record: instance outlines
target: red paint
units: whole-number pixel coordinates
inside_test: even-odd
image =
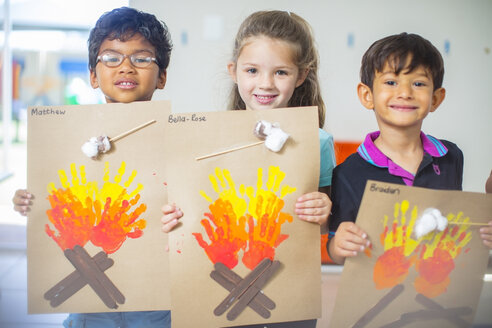
[[[378,258],[373,270],[373,278],[377,289],[390,288],[404,281],[404,280],[408,274],[409,269],[412,264],[412,258],[406,258],[404,255],[404,248],[402,246],[389,249]]]
[[[457,241],[458,241],[458,243],[462,241],[463,241],[463,240],[466,236],[467,235],[465,231],[463,231],[460,235]]]
[[[449,252],[440,248],[436,248],[433,253],[432,257],[426,259],[422,259],[417,262],[416,269],[420,276],[414,283],[417,292],[421,293],[429,297],[434,297],[441,294],[446,291],[447,284],[449,284],[449,274],[451,273],[455,266],[453,259]]]
[[[383,232],[380,236],[380,242],[383,246],[384,245],[384,241],[388,233],[388,231],[389,229],[387,225],[384,226],[384,230]]]
[[[201,220],[201,224],[205,229],[210,242],[210,245],[204,240],[201,233],[192,233],[198,243],[205,251],[210,260],[214,263],[220,262],[232,269],[238,264],[238,254],[239,250],[245,247],[245,241],[235,237],[231,230],[229,225],[230,221],[229,217],[226,214],[221,220],[217,220],[211,213],[205,213],[208,219]],[[212,227],[211,222],[213,222],[216,228]]]
[[[393,238],[392,237],[393,244],[395,244],[397,240],[397,222],[393,222],[392,232],[392,236]]]
[[[146,205],[142,204],[136,208],[133,212],[127,214],[138,201],[140,196],[138,195],[130,201],[124,200],[120,197],[113,201],[109,196],[106,200],[102,214],[98,215],[98,224],[94,227],[91,240],[94,245],[103,248],[106,253],[110,254],[119,249],[127,237],[132,238],[137,238],[142,237],[146,222],[144,220],[136,221],[139,217],[146,209]],[[97,200],[94,205],[96,209],[100,206]],[[96,214],[101,212],[96,210]]]

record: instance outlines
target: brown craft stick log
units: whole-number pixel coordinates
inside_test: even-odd
[[[280,267],[280,261],[274,261],[267,269],[262,272],[260,276],[255,281],[240,297],[238,301],[227,314],[227,319],[231,321],[235,320],[239,315],[248,305],[253,298],[260,292],[263,287],[268,281],[277,271]]]
[[[214,153],[210,154],[195,158],[196,162],[197,161],[212,157],[217,156],[231,152],[251,147],[262,144],[266,141],[259,141],[254,143],[253,143],[237,147]]]
[[[55,294],[51,293],[45,293],[45,298],[49,300],[52,307],[56,307],[60,305],[72,296],[86,285],[87,285],[86,279],[80,275],[78,271],[76,270],[66,278],[68,283],[63,285]],[[99,258],[94,258],[100,270],[103,272],[111,267],[114,263],[114,261],[106,256],[107,257]],[[75,276],[71,280],[67,280],[71,276]],[[105,256],[106,254],[105,252],[101,252],[97,254],[103,253]]]
[[[210,273],[211,278],[217,282],[229,291],[231,291],[237,286],[222,275],[222,274],[215,270]],[[262,317],[266,319],[270,317],[271,314],[269,310],[267,309],[254,298],[248,305],[252,309]]]
[[[451,308],[439,310],[419,310],[412,312],[404,313],[401,315],[401,319],[411,321],[423,320],[444,319],[453,319],[453,317],[461,316],[465,315],[469,315],[472,313],[472,309],[469,307],[459,307],[457,308]]]
[[[369,323],[384,309],[395,299],[404,291],[404,285],[400,284],[395,286],[386,294],[368,311],[351,327],[356,328],[360,328],[365,327]]]
[[[443,310],[444,308],[443,306],[422,294],[420,294],[420,293],[416,295],[415,300],[422,305],[430,309],[435,310]],[[459,327],[465,328],[470,326],[472,324],[457,316],[447,320],[451,322],[455,325]]]
[[[118,135],[114,137],[109,139],[110,142],[114,142],[124,137],[141,129],[147,126],[156,122],[156,120],[155,119],[140,125],[132,129]]]
[[[115,301],[104,287],[96,278],[96,274],[90,266],[80,255],[80,254],[71,249],[67,249],[63,252],[67,258],[86,280],[90,287],[91,287],[104,303],[106,306],[112,309],[116,309],[117,305]]]
[[[95,263],[85,249],[80,246],[76,245],[73,250],[78,254],[87,262],[94,273],[96,278],[108,292],[111,296],[117,303],[122,304],[125,302],[125,297],[113,283],[104,272],[101,272]]]
[[[55,297],[60,293],[63,289],[72,284],[76,281],[82,277],[78,271],[73,271],[73,272],[60,281],[46,292],[45,291],[44,297],[47,301]],[[92,258],[96,261],[97,264],[101,259],[107,258],[107,254],[105,252],[102,251],[98,253]]]
[[[222,315],[248,288],[271,264],[272,260],[265,258],[244,278],[214,310],[214,315],[218,316]]]
[[[242,280],[242,278],[237,274],[222,263],[219,262],[215,264],[215,266],[216,270],[235,285],[239,284]],[[271,310],[275,309],[276,305],[270,298],[261,292],[253,299],[258,302],[263,306]]]

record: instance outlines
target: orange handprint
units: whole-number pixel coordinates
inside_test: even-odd
[[[112,201],[111,197],[107,197],[103,211],[101,211],[101,204],[98,199],[94,203],[94,209],[96,213],[97,223],[93,230],[93,234],[91,240],[94,245],[103,248],[106,253],[110,254],[119,249],[127,237],[132,238],[137,238],[141,236],[146,225],[146,221],[141,219],[137,220],[142,213],[146,210],[146,204],[141,204],[134,210],[130,213],[128,213],[134,205],[138,203],[140,197],[139,193],[129,201],[123,198],[126,194],[125,188],[116,200]]]
[[[92,203],[91,198],[87,197],[85,204],[73,194],[70,189],[60,189],[52,191],[52,194],[47,197],[51,205],[51,209],[46,211],[49,220],[57,231],[50,228],[49,224],[45,224],[45,231],[63,250],[72,248],[76,245],[84,246],[90,240],[93,226],[95,220],[95,216],[92,209]]]
[[[238,262],[238,254],[241,249],[247,249],[243,257],[243,263],[252,270],[265,256],[273,259],[276,247],[288,236],[280,234],[281,225],[287,221],[292,222],[292,216],[280,212],[284,205],[283,197],[288,194],[294,192],[295,188],[286,185],[280,186],[286,174],[277,167],[270,167],[268,171],[268,178],[265,189],[263,185],[263,169],[259,167],[256,188],[252,186],[246,188],[242,183],[237,190],[228,170],[215,169],[215,175],[210,175],[209,179],[215,191],[219,196],[214,202],[204,191],[200,191],[202,196],[212,204],[208,207],[211,212],[205,214],[208,219],[203,219],[201,223],[209,237],[210,245],[205,242],[201,233],[193,233],[200,246],[204,248],[210,260],[215,263],[220,261],[232,269]],[[276,196],[279,191],[281,196]],[[249,202],[245,200],[247,195]]]
[[[416,264],[416,269],[419,275],[414,282],[415,289],[420,293],[428,297],[433,298],[445,292],[450,282],[449,275],[455,267],[454,260],[461,252],[462,248],[471,240],[471,232],[468,232],[468,225],[454,225],[435,235],[431,243],[423,246]],[[462,214],[461,212],[456,216],[448,214],[448,221],[452,222],[461,221]],[[463,222],[469,221],[467,217]]]
[[[201,233],[192,233],[199,244],[205,251],[210,260],[214,263],[221,262],[229,268],[234,268],[238,262],[238,253],[246,244],[245,220],[244,216],[237,219],[230,201],[225,201],[220,198],[209,206],[211,213],[204,213],[208,219],[202,219],[201,223],[205,230],[210,241],[210,245],[205,242]],[[212,227],[211,222],[215,225],[215,228]]]
[[[279,233],[282,224],[287,221],[292,222],[292,216],[281,212],[276,221],[276,216],[271,216],[266,213],[259,221],[256,226],[252,216],[248,215],[249,236],[248,247],[244,254],[242,261],[245,266],[250,269],[254,269],[259,262],[265,258],[269,258],[273,261],[275,254],[275,248],[288,237],[288,235]]]
[[[384,224],[384,230],[381,236],[381,243],[384,247],[385,252],[378,258],[373,270],[373,278],[377,289],[390,288],[404,281],[408,274],[410,268],[415,258],[411,255],[418,245],[418,243],[410,237],[411,231],[408,226],[413,227],[415,221],[417,217],[417,209],[415,206],[411,213],[410,221],[407,225],[407,220],[406,215],[409,208],[409,201],[403,200],[401,204],[396,202],[394,212],[394,219],[391,225],[391,232],[389,226],[389,218],[385,215]],[[401,216],[399,221],[397,218]]]
[[[126,162],[122,162],[114,178],[114,182],[110,182],[109,171],[109,163],[105,162],[104,186],[100,190],[96,181],[86,181],[85,166],[81,165],[78,171],[74,163],[70,164],[71,181],[64,170],[59,170],[59,175],[62,188],[56,188],[54,183],[48,183],[49,200],[52,208],[47,211],[48,218],[57,231],[51,229],[49,225],[46,225],[46,233],[55,240],[62,249],[72,248],[76,245],[83,246],[90,240],[94,245],[102,247],[107,254],[112,253],[119,249],[127,237],[136,238],[142,236],[147,221],[138,218],[146,209],[146,205],[142,204],[132,211],[132,209],[140,200],[139,192],[143,187],[140,183],[131,193],[127,192],[137,173],[132,171],[129,178],[122,184],[122,178],[125,173]]]

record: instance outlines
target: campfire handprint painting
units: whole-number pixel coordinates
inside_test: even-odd
[[[137,238],[142,237],[146,222],[141,216],[146,209],[146,205],[140,202],[140,191],[144,187],[139,183],[133,191],[128,190],[136,177],[137,171],[132,171],[129,177],[123,180],[126,172],[126,163],[122,162],[116,175],[111,179],[109,169],[109,165],[106,161],[103,174],[103,184],[100,189],[96,181],[88,181],[85,172],[85,168],[82,164],[77,172],[76,164],[72,163],[70,167],[71,181],[64,170],[59,171],[61,187],[56,187],[53,182],[48,185],[48,199],[52,208],[46,211],[50,224],[45,224],[45,231],[59,246],[76,270],[45,293],[45,297],[54,308],[62,303],[87,284],[91,287],[108,308],[114,309],[125,302],[125,298],[104,272],[113,265],[113,261],[107,255],[116,252],[128,238]],[[89,242],[103,250],[92,258],[83,247]]]
[[[455,266],[455,259],[472,238],[468,225],[450,225],[443,231],[430,233],[419,238],[415,238],[413,232],[418,215],[422,212],[422,207],[419,211],[419,206],[414,205],[410,211],[410,204],[407,199],[394,204],[394,218],[391,222],[386,214],[384,218],[383,229],[380,240],[385,252],[377,260],[374,266],[373,277],[376,288],[380,289],[393,287],[406,279],[411,266],[415,265],[415,269],[419,274],[414,283],[415,290],[427,297],[433,298],[445,292],[450,282],[449,276]],[[466,223],[463,212],[457,214],[449,213],[447,218],[450,223]]]
[[[264,174],[262,167],[258,169],[257,182],[256,186],[237,186],[227,169],[215,168],[215,175],[210,175],[209,179],[218,197],[214,199],[201,190],[201,195],[210,203],[209,208],[210,212],[204,213],[205,218],[200,221],[210,242],[205,241],[204,234],[200,232],[192,233],[199,246],[203,248],[207,256],[215,264],[215,270],[211,272],[211,277],[231,292],[228,296],[213,312],[217,315],[221,315],[235,302],[236,298],[241,298],[226,316],[230,320],[234,320],[247,305],[264,318],[270,317],[270,310],[275,307],[275,303],[259,291],[279,268],[280,262],[274,260],[275,256],[275,249],[289,236],[281,233],[282,224],[294,220],[291,215],[282,211],[284,204],[283,198],[288,194],[293,193],[296,189],[287,185],[281,185],[286,175],[278,167],[268,167],[266,183],[263,182]],[[252,271],[243,280],[231,270],[241,262],[246,267]]]
[[[357,223],[368,235],[372,243],[372,256],[361,255],[348,259],[345,263],[334,309],[331,327],[469,327],[473,325],[488,260],[488,249],[483,245],[479,235],[479,224],[486,222],[492,210],[491,195],[459,191],[439,190],[405,186],[368,180],[357,218]],[[437,227],[437,219],[446,221],[446,225],[442,229]],[[427,232],[418,234],[425,220],[428,227]],[[355,299],[352,295],[364,290],[364,297]],[[439,209],[439,217],[435,212],[428,209]]]

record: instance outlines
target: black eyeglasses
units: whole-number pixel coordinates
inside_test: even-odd
[[[130,55],[125,55],[117,52],[111,51],[107,51],[97,57],[96,63],[100,61],[106,66],[112,68],[120,66],[124,59],[128,57],[131,63],[134,67],[141,68],[145,68],[149,66],[154,61],[157,65],[157,61],[155,57],[149,56],[149,54],[144,52],[137,53]]]

